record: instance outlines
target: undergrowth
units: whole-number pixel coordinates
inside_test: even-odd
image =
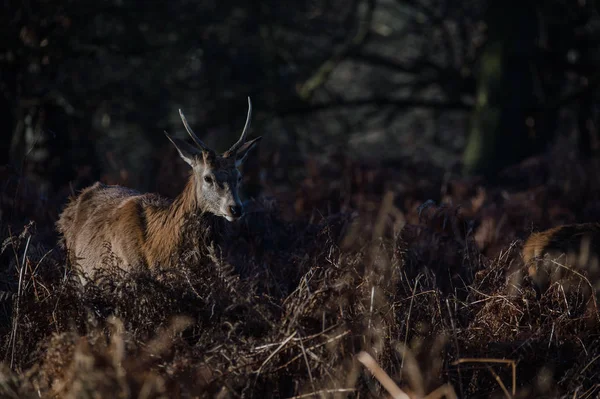
[[[321,191],[295,190],[302,200],[294,219],[281,210],[287,206],[267,197],[249,203],[243,221],[232,225],[218,219],[190,219],[185,234],[188,238],[178,268],[144,271],[123,275],[106,260],[102,277],[82,287],[74,267],[68,264],[63,250],[39,230],[49,227],[31,224],[15,231],[3,225],[2,268],[0,277],[3,363],[0,373],[1,397],[25,398],[42,397],[80,398],[105,397],[171,398],[178,397],[260,398],[323,397],[383,397],[387,391],[368,369],[374,370],[365,351],[409,397],[441,397],[440,392],[461,397],[597,397],[597,374],[600,370],[599,315],[594,298],[584,297],[578,289],[566,290],[557,283],[538,298],[519,256],[521,241],[533,229],[559,224],[568,213],[573,221],[584,219],[599,197],[592,165],[583,165],[589,172],[585,193],[578,185],[551,185],[510,190],[510,179],[501,187],[489,187],[476,180],[453,179],[442,183],[434,202],[424,204],[419,192],[401,191],[410,175],[395,175],[392,168],[377,168],[377,176],[390,183],[370,192],[347,183],[347,192],[339,192],[340,185],[324,186]],[[356,181],[366,168],[341,168],[332,181]],[[331,212],[331,197],[348,199]],[[583,201],[577,209],[571,207],[573,194]],[[541,160],[551,177],[554,163]]]

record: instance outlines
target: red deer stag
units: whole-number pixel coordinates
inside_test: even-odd
[[[574,284],[582,288],[586,296],[599,289],[600,267],[599,261],[600,249],[600,223],[583,223],[558,226],[547,230],[531,234],[523,245],[522,254],[523,259],[528,268],[528,272],[539,295],[546,291],[552,283],[560,282],[564,286],[569,279],[574,280]],[[582,276],[586,276],[586,280],[582,281]]]
[[[164,133],[176,148],[181,158],[191,166],[192,170],[185,188],[174,200],[169,200],[150,193],[143,194],[125,187],[105,185],[99,182],[85,189],[77,197],[71,198],[56,224],[72,264],[78,264],[85,275],[93,277],[107,255],[112,255],[122,269],[128,271],[138,267],[173,266],[182,241],[184,222],[191,216],[209,213],[223,217],[231,222],[241,217],[244,211],[238,192],[242,177],[238,168],[245,160],[249,152],[259,141],[261,137],[246,141],[251,119],[252,107],[248,97],[248,111],[245,126],[238,141],[222,155],[217,154],[198,138],[179,109],[180,116],[186,130],[198,147],[192,146],[183,141]]]

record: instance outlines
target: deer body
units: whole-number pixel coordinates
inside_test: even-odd
[[[72,263],[78,264],[85,275],[93,278],[96,270],[103,268],[103,260],[110,256],[117,259],[119,267],[127,271],[142,267],[171,267],[175,265],[183,238],[183,228],[187,219],[209,213],[223,217],[232,222],[243,215],[243,209],[238,194],[241,175],[238,168],[261,137],[245,142],[250,120],[251,106],[249,98],[248,118],[240,139],[232,148],[222,155],[218,155],[196,137],[180,110],[180,114],[188,133],[200,148],[196,148],[165,133],[178,150],[180,156],[193,168],[184,190],[172,201],[150,193],[143,194],[131,189],[119,186],[109,186],[98,182],[84,190],[69,202],[61,214],[57,226]]]
[[[528,273],[540,293],[546,290],[550,284],[583,272],[587,275],[596,277],[600,276],[599,262],[600,246],[600,223],[583,223],[559,226],[541,232],[533,233],[526,241],[523,246],[522,253],[523,260],[528,267]],[[579,271],[573,274],[570,269]]]

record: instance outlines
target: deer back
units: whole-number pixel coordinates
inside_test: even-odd
[[[139,267],[172,266],[181,247],[183,226],[189,218],[207,213],[222,217],[231,223],[243,216],[244,212],[238,193],[242,175],[238,169],[243,163],[251,149],[255,147],[261,137],[246,141],[249,128],[252,106],[248,97],[248,113],[243,131],[238,141],[221,156],[204,144],[193,132],[180,109],[180,116],[187,132],[197,146],[190,145],[165,133],[177,150],[180,157],[193,168],[184,190],[172,201],[153,194],[142,194],[134,190],[118,186],[109,186],[98,183],[83,190],[79,195],[68,202],[57,223],[57,227],[72,262],[80,265],[84,274],[91,274],[93,270],[104,267],[107,261],[115,261],[120,268],[127,270]]]
[[[523,259],[528,268],[528,273],[539,292],[543,292],[553,283],[564,279],[581,278],[577,276],[588,276],[594,279],[600,278],[599,258],[600,252],[600,223],[583,223],[559,226],[541,232],[533,233],[526,241],[523,246],[522,253]],[[586,281],[585,285],[590,286]]]

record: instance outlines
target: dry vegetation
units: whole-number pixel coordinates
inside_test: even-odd
[[[477,180],[441,179],[442,173],[417,165],[361,165],[342,157],[307,164],[306,178],[299,188],[281,190],[265,184],[265,197],[249,204],[250,213],[236,226],[210,217],[188,223],[185,257],[177,269],[123,276],[111,268],[102,279],[82,288],[51,233],[52,214],[40,215],[26,183],[5,170],[1,208],[12,209],[14,219],[36,216],[38,223],[19,228],[3,226],[2,267],[2,353],[4,364],[0,372],[0,396],[13,398],[54,397],[71,398],[288,397],[385,397],[383,370],[401,390],[411,397],[452,397],[452,391],[459,397],[596,397],[600,392],[595,376],[600,372],[599,317],[594,297],[587,302],[577,289],[565,290],[557,283],[538,299],[519,256],[521,241],[530,231],[566,222],[595,220],[600,209],[600,189],[596,165],[576,161],[562,151],[526,161],[503,174],[501,181],[493,186]],[[422,205],[429,197],[437,202]]]

